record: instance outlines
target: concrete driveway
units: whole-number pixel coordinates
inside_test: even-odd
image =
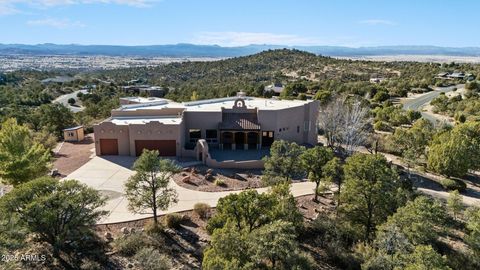
[[[135,157],[119,156],[110,156],[100,157],[96,156],[84,165],[66,177],[65,179],[75,179],[99,191],[109,197],[104,209],[109,211],[109,215],[99,222],[100,224],[122,222],[140,219],[153,216],[149,213],[141,214],[135,214],[128,211],[128,202],[124,196],[123,186],[125,182],[135,172],[130,169],[135,161]],[[241,191],[207,192],[195,191],[178,186],[173,180],[169,184],[176,189],[178,194],[178,203],[172,206],[166,211],[161,211],[160,214],[170,213],[194,209],[194,205],[199,202],[207,203],[212,206],[216,206],[218,199],[232,193],[237,193]],[[310,182],[297,183],[292,184],[291,191],[295,197],[304,195],[313,194],[314,183]],[[198,162],[178,162],[182,167],[191,166]],[[259,192],[264,192],[269,189],[260,187]]]

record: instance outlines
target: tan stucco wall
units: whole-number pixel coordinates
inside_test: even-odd
[[[189,129],[201,129],[201,136],[204,140],[206,137],[206,129],[218,129],[218,125],[222,120],[222,112],[188,112],[188,111],[184,113],[185,131],[185,135],[184,137],[186,141],[190,141],[189,134]],[[218,140],[220,135],[219,133],[217,138]]]
[[[314,145],[317,143],[317,135],[316,124],[318,113],[318,108],[319,104],[318,101],[313,101],[302,106],[293,107],[282,110],[258,110],[258,118],[262,131],[274,131],[274,138],[277,140],[287,140],[296,142],[300,144],[307,143]],[[304,128],[305,121],[310,124],[310,129],[306,132]],[[299,127],[299,132],[297,132],[297,127]]]
[[[101,155],[100,148],[100,139],[117,139],[118,141],[119,155],[130,155],[129,136],[129,131],[128,126],[122,125],[116,125],[110,122],[104,122],[94,126],[95,141],[95,145],[96,155]]]
[[[225,161],[219,162],[213,159],[208,156],[205,161],[205,163],[208,167],[219,168],[250,169],[262,169],[264,168],[264,164],[263,160],[240,161]]]

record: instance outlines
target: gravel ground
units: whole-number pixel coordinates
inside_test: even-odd
[[[58,170],[62,177],[66,176],[74,171],[79,168],[91,159],[94,154],[94,139],[93,134],[87,134],[83,142],[65,142],[55,157],[55,160],[53,164],[53,168]]]

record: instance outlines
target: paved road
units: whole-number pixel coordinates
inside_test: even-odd
[[[78,100],[77,95],[80,91],[81,92],[85,94],[89,92],[86,90],[78,90],[71,93],[60,96],[53,101],[54,103],[58,103],[62,104],[68,108],[73,112],[79,112],[83,110],[85,108],[78,106],[71,106],[68,102],[68,100],[71,98],[75,98],[73,99]]]
[[[435,87],[433,91],[427,93],[407,101],[403,104],[403,108],[406,110],[410,109],[420,111],[422,115],[422,117],[434,123],[438,122],[443,122],[443,120],[430,113],[421,112],[423,106],[429,103],[438,96],[442,93],[447,93],[453,91],[458,88],[459,89],[464,87],[463,83],[458,85],[445,87]]]

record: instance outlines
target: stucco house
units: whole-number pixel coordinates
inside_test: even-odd
[[[139,156],[144,149],[158,149],[161,156],[192,157],[202,159],[205,155],[206,148],[222,151],[239,151],[268,149],[274,140],[282,139],[303,144],[315,145],[317,141],[316,121],[318,116],[318,101],[284,100],[247,97],[242,92],[235,97],[221,98],[179,103],[164,99],[154,98],[132,98],[123,100],[120,108],[112,110],[111,117],[94,126],[96,155],[120,155]]]

